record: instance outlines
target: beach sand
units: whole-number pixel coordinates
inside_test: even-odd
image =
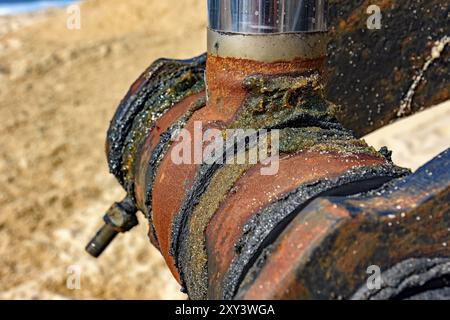
[[[116,107],[132,82],[154,60],[159,57],[188,58],[205,51],[206,1],[190,0],[179,1],[135,0],[91,0],[81,7],[81,30],[70,30],[65,27],[68,15],[64,10],[54,10],[51,15],[20,22],[20,17],[14,18],[16,25],[12,27],[0,17],[0,276],[0,299],[20,298],[31,299],[113,298],[128,299],[185,299],[158,252],[148,243],[146,222],[142,219],[139,227],[124,235],[120,235],[98,260],[89,257],[84,251],[84,246],[101,223],[101,216],[111,203],[120,199],[125,194],[108,171],[104,150],[105,133]],[[400,165],[416,168],[450,146],[450,104],[446,103],[371,134],[366,140],[377,147],[386,145],[394,151],[394,160]],[[67,288],[67,279],[74,267],[81,271],[80,289],[72,290]]]

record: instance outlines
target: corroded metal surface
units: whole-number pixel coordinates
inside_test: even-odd
[[[208,101],[204,99],[204,87],[200,77],[178,88],[181,79],[192,79],[190,68],[204,68],[199,62],[181,63],[168,74],[163,66],[160,72],[166,75],[164,91],[171,96],[161,95],[155,105],[163,111],[152,113],[153,107],[145,101],[139,101],[144,107],[132,117],[133,104],[126,100],[142,94],[144,86],[126,97],[112,125],[123,130],[122,121],[129,122],[129,131],[122,147],[122,171],[117,174],[132,195],[138,209],[145,213],[149,221],[149,235],[152,242],[161,252],[174,276],[182,285],[192,299],[275,298],[330,298],[349,297],[361,284],[360,279],[340,278],[339,270],[331,281],[346,281],[347,291],[342,287],[326,288],[323,282],[314,282],[314,268],[307,262],[313,252],[323,252],[318,261],[323,265],[323,276],[331,274],[334,264],[328,260],[335,250],[345,257],[341,263],[352,265],[351,273],[372,257],[364,246],[352,251],[367,253],[370,257],[353,259],[342,252],[341,244],[368,235],[355,230],[366,227],[365,213],[353,218],[347,201],[353,201],[352,207],[366,206],[385,211],[398,204],[387,202],[392,198],[375,201],[372,193],[357,197],[347,196],[378,188],[390,180],[410,174],[407,170],[394,166],[386,150],[375,151],[343,127],[336,117],[337,107],[323,98],[323,59],[268,63],[210,56],[208,60]],[[195,122],[201,122],[204,130],[211,128],[222,130],[239,128],[280,129],[280,171],[274,176],[262,176],[259,171],[260,165],[175,164],[169,154],[177,145],[173,137],[183,128],[195,136]],[[426,251],[418,241],[402,248],[402,254],[382,261],[390,267],[417,252],[423,257],[435,255],[435,250]],[[389,218],[382,216],[378,222],[369,219],[374,239],[378,236],[385,236],[381,227]],[[346,239],[332,246],[328,241],[336,232]],[[300,281],[298,276],[305,264],[312,269]],[[412,197],[409,205],[423,207],[420,199]],[[404,232],[399,231],[391,241],[403,240]],[[152,81],[162,81],[156,78],[147,82],[147,87],[156,86]],[[314,283],[320,288],[319,293],[310,288]],[[418,227],[413,223],[409,233],[416,232]],[[380,255],[380,249],[374,249],[372,255]],[[436,214],[441,214],[445,208],[438,207]],[[381,188],[398,188],[398,186],[385,185]],[[353,229],[347,232],[347,221]],[[411,177],[411,186],[418,182]],[[261,286],[271,289],[260,291]],[[340,197],[320,198],[331,195]],[[177,69],[188,73],[188,77]]]
[[[178,258],[179,269],[182,273],[189,293],[192,298],[222,298],[221,287],[239,279],[240,273],[264,241],[272,236],[271,231],[279,224],[289,219],[289,215],[309,200],[321,193],[340,188],[342,192],[355,192],[343,187],[360,180],[367,183],[366,187],[378,185],[401,173],[382,156],[363,144],[352,146],[351,135],[334,130],[320,129],[316,127],[306,127],[299,129],[282,129],[281,134],[281,154],[279,173],[273,176],[260,175],[260,165],[251,166],[247,165],[203,166],[190,193],[186,196],[181,215],[186,217],[178,241],[178,250],[173,251]],[[309,142],[314,132],[320,137],[321,141]],[[250,245],[248,250],[237,250],[238,246],[244,247]],[[323,136],[328,134],[331,140],[323,140]],[[300,144],[295,143],[295,139],[302,140]],[[227,271],[230,267],[234,269],[228,274]],[[208,293],[208,273],[210,293]]]
[[[236,287],[255,255],[276,237],[282,225],[286,225],[292,216],[307,203],[320,194],[348,194],[379,185],[396,175],[392,166],[388,166],[384,172],[379,168],[383,165],[387,165],[386,160],[381,157],[358,154],[343,156],[343,154],[305,152],[280,159],[280,173],[274,176],[262,176],[258,173],[257,168],[251,168],[246,175],[236,182],[232,192],[222,203],[220,208],[209,223],[206,234],[206,240],[208,255],[209,292],[207,297],[219,299],[230,299],[234,296]],[[349,187],[352,183],[357,185],[360,181],[358,188]],[[372,184],[367,182],[373,178]]]
[[[249,108],[242,107],[249,92],[254,86],[250,85],[246,88],[242,84],[247,77],[255,73],[272,77],[278,74],[288,74],[299,75],[312,70],[320,70],[324,62],[324,58],[310,61],[297,59],[289,63],[267,63],[229,58],[223,58],[208,56],[206,76],[208,84],[208,98],[207,105],[193,114],[183,127],[194,137],[195,131],[194,123],[202,122],[203,131],[212,128],[222,130],[228,128],[237,123],[237,119],[245,119],[240,114],[246,115]],[[152,199],[153,221],[161,251],[173,273],[179,278],[174,256],[172,243],[178,236],[178,229],[184,218],[181,213],[183,202],[194,183],[201,166],[193,161],[189,164],[175,164],[170,157],[164,157],[161,161],[155,177],[155,184],[152,191]],[[279,118],[264,117],[265,112],[261,112],[261,121],[271,121],[275,125],[280,125],[291,119],[294,113],[290,112]],[[178,143],[173,143],[166,152],[171,153]],[[303,86],[311,86],[310,82],[303,79]],[[283,91],[283,94],[287,94],[287,87]],[[255,106],[255,102],[251,102],[249,106]],[[191,141],[193,151],[195,141]],[[263,127],[257,126],[253,122],[253,127]]]
[[[412,258],[403,261],[384,271],[381,275],[380,288],[369,290],[366,285],[361,287],[352,298],[354,300],[385,300],[389,299],[416,300],[450,300],[450,294],[450,262],[450,258]]]
[[[332,197],[316,199],[295,218],[272,246],[266,248],[248,274],[237,296],[238,299],[323,299],[350,298],[355,291],[365,283],[368,277],[366,270],[370,265],[377,265],[384,271],[403,261],[412,258],[425,258],[450,257],[449,243],[450,217],[450,150],[448,150],[410,176],[392,181],[379,189],[353,197]]]
[[[448,22],[450,13],[450,5],[449,1],[431,0],[403,0],[363,1],[329,0],[330,39],[329,54],[329,79],[327,87],[327,97],[342,107],[340,119],[344,126],[354,130],[359,137],[391,122],[399,117],[406,116],[444,101],[450,99],[450,26]],[[372,13],[367,14],[367,8],[371,5],[378,5],[381,10],[381,29],[368,30],[367,21]]]
[[[206,55],[201,56],[188,60],[175,60],[161,59],[154,62],[140,77],[132,86],[119,106],[108,131],[106,148],[110,170],[117,178],[132,199],[136,201],[137,208],[144,213],[149,221],[150,226],[149,235],[152,243],[159,247],[164,244],[164,239],[159,239],[153,223],[154,216],[153,211],[152,191],[157,169],[171,145],[171,134],[178,128],[182,128],[196,110],[200,109],[203,105],[205,88],[203,74],[205,69]]]
[[[323,83],[321,79],[324,59],[268,63],[239,59],[210,56],[207,63],[208,99],[205,107],[201,87],[196,92],[183,85],[183,90],[189,90],[187,94],[150,119],[144,108],[134,117],[128,137],[139,137],[138,141],[131,139],[137,150],[123,149],[123,180],[130,186],[138,208],[146,214],[150,223],[149,237],[160,250],[174,275],[185,287],[191,298],[232,298],[239,283],[255,259],[268,243],[272,241],[298,210],[320,194],[349,194],[374,187],[408,172],[392,165],[387,154],[380,153],[354,137],[352,133],[342,127],[335,117],[336,107],[323,98]],[[280,149],[281,155],[279,173],[274,176],[264,176],[259,173],[260,165],[207,165],[174,163],[169,154],[177,145],[172,136],[178,129],[183,128],[194,135],[194,122],[201,122],[204,128],[229,129],[237,128],[280,129]],[[165,86],[164,91],[173,91],[178,97],[177,89]],[[168,76],[166,81],[176,87],[177,83]],[[165,105],[166,96],[155,105]],[[228,187],[218,184],[215,180],[225,183]],[[180,63],[179,68],[185,70],[186,66]],[[135,157],[131,163],[124,161]],[[166,74],[162,66],[161,73]]]
[[[204,91],[204,82],[203,75],[205,66],[206,54],[189,60],[178,60],[160,59],[154,62],[134,83],[120,104],[112,120],[107,135],[106,148],[110,172],[114,174],[129,193],[133,192],[128,180],[132,180],[133,174],[131,166],[139,143],[152,127],[152,122],[162,115],[176,103],[193,93]]]
[[[378,3],[382,16],[382,28],[378,30],[370,30],[366,27],[369,16],[365,10],[374,3],[368,0],[355,2],[340,0],[329,0],[330,42],[328,49],[328,79],[326,89],[327,98],[342,107],[338,117],[345,127],[354,131],[358,137],[373,131],[401,117],[410,115],[450,99],[450,71],[449,67],[450,51],[449,47],[450,33],[448,22],[450,11],[450,4],[444,1],[412,0],[391,1],[387,0]]]

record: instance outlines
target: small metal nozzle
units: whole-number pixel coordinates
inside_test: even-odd
[[[136,215],[137,210],[132,200],[127,197],[122,202],[113,204],[104,216],[105,223],[87,245],[85,249],[88,253],[94,257],[99,257],[102,253],[114,239],[118,233],[123,233],[128,231],[138,224],[138,221]]]
[[[96,258],[100,256],[101,254],[114,239],[118,233],[111,225],[105,223],[98,231],[96,234],[88,244],[85,249],[90,255]]]

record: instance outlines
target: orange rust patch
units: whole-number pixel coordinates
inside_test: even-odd
[[[236,183],[231,192],[209,223],[206,233],[209,262],[210,282],[220,283],[234,257],[235,246],[242,234],[243,226],[260,210],[303,184],[326,178],[333,178],[341,175],[351,168],[379,165],[385,163],[384,159],[377,157],[365,155],[354,155],[346,157],[332,153],[322,154],[314,152],[303,152],[282,158],[279,162],[279,173],[273,176],[264,176],[260,174],[261,165],[254,166]]]
[[[153,150],[157,145],[159,143],[161,134],[167,130],[191,108],[192,104],[206,94],[203,91],[187,97],[175,105],[170,109],[156,121],[155,128],[152,129],[150,133],[145,139],[144,143],[139,153],[141,155],[139,163],[137,167],[135,190],[136,203],[141,210],[146,207],[144,203],[145,181],[149,162],[151,158]]]
[[[325,57],[312,60],[297,59],[290,61],[282,61],[270,63],[266,63],[243,59],[233,58],[224,58],[210,55],[207,60],[206,77],[208,88],[208,109],[223,121],[229,121],[237,112],[244,100],[246,93],[242,85],[243,80],[248,76],[257,74],[266,75],[270,75],[294,73],[301,73],[310,70],[323,70],[325,63]]]
[[[329,233],[330,229],[336,228],[336,222],[349,217],[348,212],[345,210],[334,208],[328,208],[332,204],[324,205],[324,212],[329,212],[327,215],[311,214],[304,216],[298,216],[294,220],[283,234],[279,241],[279,245],[275,251],[270,255],[270,263],[266,264],[251,287],[245,294],[244,299],[254,300],[265,299],[282,299],[288,297],[295,292],[296,295],[307,296],[307,289],[295,281],[296,270],[302,260],[306,261],[311,252],[311,249],[321,242],[325,235]]]

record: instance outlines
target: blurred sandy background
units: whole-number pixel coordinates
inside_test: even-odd
[[[141,299],[184,299],[158,252],[151,247],[147,239],[147,227],[144,221],[128,234],[119,236],[98,261],[84,253],[84,246],[101,222],[101,216],[111,203],[121,199],[124,193],[108,171],[104,153],[104,140],[108,125],[118,103],[132,82],[154,60],[159,57],[188,58],[205,51],[206,0],[90,0],[81,7],[81,30],[70,30],[66,28],[67,13],[63,10],[12,18],[0,18],[0,299],[23,298],[27,299],[102,298]],[[386,145],[394,151],[394,160],[400,165],[416,168],[450,146],[450,104],[446,103],[374,133],[367,137],[368,142],[378,147]],[[81,290],[69,290],[66,285],[69,268],[72,264],[81,267]]]

